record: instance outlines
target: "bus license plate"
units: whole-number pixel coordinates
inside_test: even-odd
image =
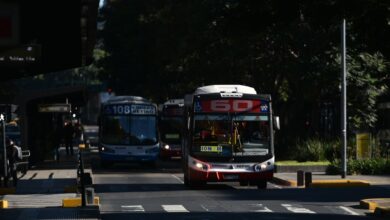
[[[224,175],[224,179],[229,180],[235,180],[239,179],[239,175],[233,174],[226,174],[228,175]]]
[[[133,161],[134,159],[134,157],[126,157],[126,160]]]

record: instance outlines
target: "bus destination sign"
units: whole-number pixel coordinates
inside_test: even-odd
[[[132,115],[130,114],[137,115],[152,115],[156,114],[156,110],[155,106],[150,105],[126,104],[119,104],[117,105],[106,105],[104,108],[104,113],[106,114],[119,115]]]
[[[218,100],[200,100],[195,103],[195,112],[201,112],[205,113],[216,112],[229,112],[233,113],[236,112],[259,113],[269,113],[269,107],[267,102],[260,100],[255,100],[233,99],[220,99]]]

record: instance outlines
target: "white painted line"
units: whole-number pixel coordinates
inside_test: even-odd
[[[301,213],[314,214],[317,213],[308,209],[299,207],[295,207],[289,204],[280,204],[284,207],[290,211],[296,213]]]
[[[267,183],[278,189],[282,189],[282,187],[278,185],[270,183]]]
[[[208,210],[204,205],[199,205],[207,212],[209,212],[209,208]]]
[[[143,207],[141,206],[143,205],[122,205],[121,207],[123,211],[130,212],[143,212],[145,211]]]
[[[175,175],[172,174],[171,176],[178,180],[180,183],[184,184],[184,183],[180,178]]]
[[[339,206],[339,208],[347,212],[352,215],[356,215],[355,216],[357,215],[361,215],[359,213],[355,212],[348,208],[343,206]]]
[[[163,209],[167,212],[189,212],[188,210],[183,207],[185,206],[179,205],[162,205]]]
[[[255,212],[273,212],[273,211],[266,207],[261,204],[250,204],[255,207],[256,207],[256,210],[252,210]]]

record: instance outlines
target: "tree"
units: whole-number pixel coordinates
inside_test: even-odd
[[[272,95],[276,113],[282,117],[283,127],[280,137],[284,138],[283,144],[287,145],[296,139],[319,134],[322,126],[319,119],[323,110],[322,103],[330,103],[335,112],[339,110],[340,96],[340,25],[342,17],[348,20],[348,76],[349,120],[353,130],[368,128],[374,126],[376,117],[375,107],[378,96],[385,93],[389,82],[390,30],[388,23],[390,19],[390,3],[377,0],[339,1],[330,0],[322,1],[297,0],[293,1],[207,0],[159,0],[149,1],[135,0],[129,1],[119,0],[111,3],[104,9],[105,27],[103,34],[104,46],[109,55],[104,59],[105,77],[119,93],[145,96],[159,102],[169,98],[176,98],[192,92],[198,86],[209,84],[244,84],[255,87],[260,93],[268,93]],[[332,120],[338,121],[337,114],[334,114]]]

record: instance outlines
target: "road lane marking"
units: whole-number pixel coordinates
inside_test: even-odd
[[[143,209],[142,205],[122,205],[121,207],[123,211],[130,212],[145,212],[144,207]]]
[[[278,189],[282,189],[282,187],[278,185],[270,183],[267,183],[271,185],[269,186],[272,186]]]
[[[302,213],[315,214],[316,212],[310,210],[305,208],[299,207],[295,207],[289,204],[280,204],[284,207],[290,211],[296,213]]]
[[[209,212],[209,208],[208,210],[204,205],[199,205],[207,212]]]
[[[347,212],[352,215],[356,215],[354,216],[359,215],[361,215],[359,213],[355,212],[344,206],[339,206],[339,208]]]
[[[178,180],[180,183],[184,184],[184,183],[180,178],[175,175],[172,174],[171,176]]]
[[[183,207],[185,206],[179,205],[162,205],[163,209],[167,212],[190,212],[185,208]]]
[[[270,208],[264,206],[261,204],[249,204],[252,206],[256,208],[257,209],[252,211],[255,212],[273,212],[273,211],[269,209]]]

